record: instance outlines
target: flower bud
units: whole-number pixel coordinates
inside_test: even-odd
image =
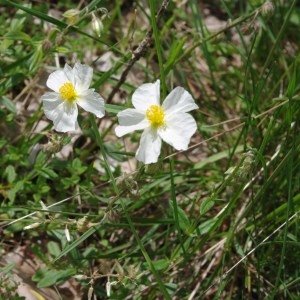
[[[106,289],[107,297],[110,297],[111,293],[111,284],[109,280],[109,278],[106,284]]]
[[[46,53],[47,53],[51,50],[53,45],[52,46],[52,42],[48,40],[44,40],[44,42],[42,44],[42,50]]]
[[[118,223],[120,220],[120,215],[118,211],[114,210],[115,211],[111,210],[109,212],[108,210],[107,216],[108,220],[113,223]]]
[[[66,224],[65,231],[65,235],[68,242],[72,241],[71,240],[71,238],[69,230]]]
[[[243,35],[249,35],[254,33],[258,31],[260,27],[259,21],[258,23],[255,19],[254,21],[249,22],[245,22],[245,23],[241,25],[241,31]]]
[[[36,223],[31,224],[24,227],[23,230],[27,230],[32,229],[39,227],[41,223],[40,222],[36,222]]]
[[[69,10],[68,10],[62,15],[67,19],[67,23],[71,25],[76,23],[78,19],[80,12],[79,10],[75,9],[71,9]]]
[[[84,216],[84,217],[80,219],[76,222],[77,230],[80,232],[84,232],[89,229],[89,223],[91,223],[87,220],[87,216]]]
[[[102,22],[101,19],[97,18],[93,12],[92,15],[92,28],[95,33],[96,33],[98,37],[100,37],[104,27]]]
[[[262,6],[261,10],[261,14],[265,17],[269,17],[273,15],[275,9],[274,5],[271,1],[267,0]]]
[[[137,182],[132,178],[132,176],[125,173],[123,173],[121,177],[118,178],[116,182],[120,190],[124,192],[127,191],[131,194],[133,194],[137,195],[139,190]]]
[[[56,37],[55,39],[55,43],[57,46],[61,46],[65,43],[65,39],[63,35],[64,34],[59,33]]]

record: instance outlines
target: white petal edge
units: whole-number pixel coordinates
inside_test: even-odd
[[[75,82],[74,81],[76,91],[79,93],[80,93],[83,91],[88,89],[92,81],[93,71],[93,69],[89,66],[84,64],[80,64],[78,61],[77,63],[75,63],[73,70],[74,70],[74,74]]]
[[[63,71],[64,71],[66,78],[67,76],[68,81],[74,84],[75,86],[75,79],[74,75],[75,71],[74,66],[73,69],[67,64],[65,64]]]
[[[132,96],[132,103],[134,107],[138,110],[143,113],[152,105],[160,105],[160,80],[155,81],[157,82],[143,84],[139,87],[135,91]]]
[[[136,153],[136,159],[144,163],[145,164],[156,163],[160,154],[161,148],[161,138],[158,136],[156,131],[154,131],[150,128],[146,128],[143,133],[140,141],[140,145]]]
[[[54,91],[58,93],[60,88],[64,83],[69,82],[70,82],[75,85],[74,80],[74,73],[72,68],[67,64],[66,63],[64,69],[61,69],[57,70],[50,74],[46,83],[47,86]]]
[[[63,84],[69,81],[69,79],[64,71],[65,70],[57,70],[50,74],[46,83],[47,87],[58,93],[59,93],[59,90]]]
[[[54,120],[53,121],[55,130],[61,132],[75,131],[78,127],[77,121],[78,111],[77,105],[73,104],[74,105],[70,105],[66,102],[62,103],[63,108],[61,112],[60,110],[60,117]]]
[[[184,88],[180,87],[175,87],[177,88],[173,89],[167,97],[161,107],[165,110],[166,114],[171,114],[179,112],[188,112],[192,110],[196,109],[199,107],[195,104],[194,100],[190,94]]]
[[[121,137],[125,135],[134,131],[141,130],[145,129],[148,125],[144,120],[140,123],[135,125],[127,126],[120,126],[120,125],[115,128],[115,132],[118,137]]]
[[[104,99],[98,93],[91,91],[93,90],[88,90],[90,91],[83,97],[80,97],[76,100],[77,104],[85,110],[94,114],[99,118],[103,117],[105,113],[104,103]]]
[[[186,113],[177,113],[167,120],[167,127],[158,131],[159,136],[167,143],[172,146],[177,150],[186,150],[192,136],[195,132],[197,128],[196,122],[192,116]]]
[[[135,109],[130,108],[122,111],[117,114],[118,120],[120,125],[123,126],[127,126],[136,125],[145,119],[145,115],[137,110]]]
[[[76,104],[71,105],[66,102],[63,102],[59,100],[54,101],[48,101],[45,99],[43,99],[43,106],[45,114],[47,118],[53,121],[54,127],[56,131],[63,132],[73,131],[77,129],[78,128],[77,119],[78,113],[78,109]]]
[[[48,92],[41,96],[42,103],[43,101],[44,105],[45,103],[49,103],[54,102],[58,100],[61,102],[62,102],[61,98],[60,98],[58,93],[54,92]]]
[[[119,123],[120,125],[115,128],[115,132],[118,137],[121,137],[127,134],[137,130],[142,130],[149,126],[149,123],[145,118],[144,114],[142,114],[135,109],[125,109],[117,114]]]
[[[47,118],[53,121],[53,120],[57,118],[57,114],[59,113],[60,109],[58,106],[63,104],[63,103],[60,99],[57,93],[53,92],[49,92],[51,93],[47,93],[41,97],[42,103],[43,101],[43,109]]]

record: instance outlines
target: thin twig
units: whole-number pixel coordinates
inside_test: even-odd
[[[152,35],[153,31],[151,27],[147,32],[145,37],[140,43],[136,49],[132,52],[132,57],[129,62],[126,69],[123,72],[117,84],[112,91],[109,96],[106,102],[110,104],[114,96],[118,91],[120,87],[125,81],[129,72],[133,66],[145,53],[147,47],[148,47],[151,40]],[[156,16],[156,21],[160,20],[159,19],[163,14],[166,10],[169,3],[169,0],[164,0]]]

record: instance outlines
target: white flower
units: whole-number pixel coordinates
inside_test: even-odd
[[[92,89],[89,89],[92,79],[93,69],[87,65],[76,63],[73,69],[68,65],[66,64],[63,70],[58,70],[50,74],[46,83],[48,87],[54,91],[45,94],[40,98],[43,102],[43,107],[46,117],[54,122],[55,131],[64,132],[75,130],[78,128],[77,118],[78,114],[78,105],[85,110],[94,114],[99,118],[103,117],[105,112],[104,107],[104,101],[102,97]]]
[[[160,81],[158,80],[154,83],[149,83],[141,85],[132,95],[132,103],[135,109],[126,109],[118,113],[119,126],[115,128],[116,135],[119,137],[136,130],[144,130],[136,156],[137,160],[141,161],[146,164],[157,162],[161,147],[161,139],[178,150],[186,150],[190,141],[191,136],[194,134],[197,128],[194,118],[190,115],[186,113],[198,108],[190,94],[182,87],[178,87],[171,91],[161,106],[160,104]]]

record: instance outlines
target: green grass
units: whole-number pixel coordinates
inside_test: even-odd
[[[24,259],[36,265],[36,270],[29,275],[32,289],[47,300],[43,287],[50,287],[60,300],[66,297],[59,284],[67,281],[75,286],[75,294],[86,300],[92,287],[94,299],[107,299],[106,284],[112,282],[110,299],[300,299],[299,257],[300,159],[299,113],[300,103],[299,47],[300,5],[295,1],[274,1],[274,11],[267,15],[263,10],[264,1],[202,1],[170,1],[166,10],[161,7],[162,1],[85,1],[77,8],[72,1],[59,1],[55,4],[35,2],[0,0],[0,57],[0,197],[1,257],[0,294],[9,299],[22,299],[16,290],[17,284],[12,276],[20,271],[20,266],[7,260],[8,255],[21,252]],[[164,144],[159,163],[147,166],[136,162],[134,155],[142,133],[136,132],[120,139],[114,133],[118,112],[131,106],[131,95],[139,85],[160,79],[162,100],[175,86],[182,86],[191,93],[200,109],[192,112],[198,127],[187,151],[179,152]],[[82,131],[79,135],[56,133],[43,112],[40,98],[48,89],[45,84],[47,77],[58,66],[73,65],[77,60],[94,68],[93,87],[107,101],[105,118],[100,120],[81,111],[78,120]],[[91,30],[91,11],[102,20],[104,27],[100,37]],[[66,10],[79,8],[78,19],[71,25],[62,15]],[[108,61],[101,57],[109,52],[115,57],[110,69],[105,71],[99,67]],[[210,17],[218,28],[213,31],[208,25]],[[66,227],[71,235],[71,243],[66,240]],[[143,42],[147,43],[141,52],[138,47]],[[108,16],[100,8],[108,9]],[[33,228],[24,231],[31,223]],[[43,268],[34,261],[39,260]]]

